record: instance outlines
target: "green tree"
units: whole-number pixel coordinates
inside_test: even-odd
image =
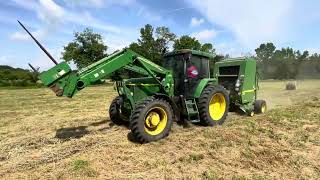
[[[28,70],[19,68],[14,68],[10,66],[4,65],[0,65],[0,86],[22,86],[35,85],[36,81],[38,80],[37,78],[37,74]]]
[[[184,49],[201,50],[201,44],[196,38],[185,35],[183,36],[182,36],[178,39],[176,39],[173,45],[173,49],[176,50]]]
[[[87,66],[97,61],[106,56],[106,53],[107,47],[103,42],[102,37],[99,33],[95,33],[90,29],[86,28],[83,32],[78,32],[74,33],[74,35],[75,39],[66,46],[65,45],[64,50],[62,53],[62,58],[68,62],[72,61],[76,64],[78,68],[82,68]]]
[[[154,33],[154,28],[149,24],[148,24],[144,26],[146,27],[141,28],[140,31],[140,37],[137,42],[131,43],[129,47],[131,49],[141,55],[145,57],[158,64],[160,64],[161,56],[161,54],[167,52],[168,46],[168,44],[176,38],[175,34],[170,32],[169,28],[165,27],[157,27],[155,32]]]
[[[262,44],[256,49],[255,50],[257,56],[260,60],[264,61],[271,60],[272,57],[276,49],[276,48],[273,43],[265,43],[267,44]]]
[[[273,43],[265,43],[263,44],[262,44],[256,49],[255,50],[258,60],[258,71],[261,76],[265,79],[270,78],[274,78],[277,68],[277,67],[274,66],[274,62],[272,61],[276,48]]]
[[[201,51],[207,52],[210,53],[215,53],[215,49],[214,49],[212,44],[210,43],[206,43],[201,46]]]
[[[307,64],[309,64],[309,67],[305,68],[308,70],[309,73],[311,69],[314,72],[312,73],[317,75],[312,77],[314,78],[318,78],[316,77],[320,78],[320,54],[315,53],[311,55],[308,59],[309,60],[304,62]]]
[[[276,79],[295,79],[300,72],[299,72],[303,62],[307,60],[309,53],[308,51],[305,51],[301,54],[300,50],[296,51],[288,46],[287,48],[283,48],[280,50],[276,50],[273,55],[272,58],[271,63],[268,64],[276,71],[269,75],[269,77]]]
[[[320,78],[320,55],[316,53],[309,55],[308,51],[293,50],[295,49],[289,47],[283,48],[277,50],[273,43],[266,43],[261,45],[255,50],[257,56],[259,60],[258,63],[259,71],[263,79],[285,79],[308,78]]]
[[[178,39],[176,39],[173,45],[173,48],[174,50],[187,49],[197,50],[209,53],[215,53],[215,49],[214,49],[212,44],[211,43],[207,43],[201,44],[196,38],[185,35],[183,36],[182,36]]]
[[[170,42],[174,42],[175,38],[176,40],[176,36],[175,34],[170,32],[169,28],[167,27],[161,26],[163,27],[157,27],[156,30],[156,47],[158,52],[164,53],[168,52],[168,45]]]

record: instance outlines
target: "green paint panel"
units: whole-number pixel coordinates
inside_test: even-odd
[[[241,95],[242,103],[251,103],[255,101],[256,97],[256,93],[257,89],[256,84],[256,61],[252,60],[247,60],[245,66],[243,67],[244,69],[244,74],[243,85],[241,89]]]
[[[45,72],[41,73],[39,77],[40,79],[43,83],[46,86],[50,85],[60,79],[66,76],[71,72],[71,68],[69,66],[66,62],[61,62],[54,67],[48,70],[49,71],[43,71]]]
[[[154,78],[150,77],[144,77],[142,78],[135,78],[129,79],[124,81],[124,85],[129,89],[135,103],[149,96],[151,96],[162,91],[160,86]]]
[[[202,79],[198,85],[195,92],[194,97],[195,98],[199,98],[205,87],[209,84],[216,85],[217,83],[217,79],[213,78],[204,78],[206,79]]]
[[[247,112],[252,111],[254,103],[256,99],[258,81],[256,69],[256,60],[252,58],[229,58],[216,63],[214,68],[213,77],[218,78],[218,84],[223,85],[226,89],[230,91],[230,98],[233,103],[237,105],[242,109]],[[236,83],[238,80],[240,83],[240,87],[236,91]]]

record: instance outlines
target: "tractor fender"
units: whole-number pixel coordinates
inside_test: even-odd
[[[172,98],[165,94],[159,93],[155,93],[153,96],[156,98],[158,98],[166,100],[171,106],[173,110],[175,119],[178,120],[180,119],[180,111],[178,107]]]
[[[202,79],[199,83],[196,89],[194,94],[194,98],[199,98],[201,95],[205,87],[210,84],[212,85],[216,85],[217,84],[217,80],[214,78],[204,78],[206,79]]]

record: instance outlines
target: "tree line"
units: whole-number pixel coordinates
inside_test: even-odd
[[[265,43],[260,45],[257,49],[255,49],[256,54],[255,58],[257,59],[258,63],[258,70],[262,79],[281,79],[314,78],[320,78],[320,54],[315,53],[310,55],[308,51],[304,51],[302,52],[289,47],[286,48],[276,49],[276,46],[272,43]]]
[[[315,53],[310,55],[308,51],[304,51],[302,52],[289,47],[285,48],[277,49],[273,43],[270,42],[261,44],[258,48],[255,49],[256,54],[251,56],[258,61],[258,71],[262,79],[285,79],[308,78],[320,78],[320,54]],[[210,53],[217,53],[212,43],[202,43],[194,37],[184,35],[179,37],[176,35],[167,27],[162,26],[154,28],[149,23],[140,29],[140,36],[137,40],[137,42],[130,43],[129,48],[141,55],[160,65],[161,65],[161,55],[169,51],[169,45],[172,45],[172,50],[189,49],[198,50]],[[62,58],[67,61],[73,61],[80,68],[84,67],[98,60],[107,55],[106,51],[108,47],[103,43],[101,35],[94,33],[89,28],[80,33],[75,33],[75,37],[74,41],[65,46]],[[224,55],[221,54],[216,56],[215,61],[219,61],[229,56],[228,54]],[[212,63],[210,68],[213,69],[214,64]],[[128,72],[123,72],[120,74],[125,74]]]
[[[171,32],[169,28],[163,26],[154,28],[149,23],[140,29],[140,36],[137,42],[130,43],[129,48],[132,50],[157,64],[161,65],[161,55],[169,51],[169,45],[173,42],[173,50],[186,49],[200,50],[211,53],[215,53],[215,49],[211,43],[207,43],[201,44],[196,38],[185,35],[178,38],[175,34]],[[62,53],[62,58],[68,62],[74,62],[78,68],[83,68],[90,64],[99,60],[107,55],[108,46],[103,43],[103,40],[101,35],[93,32],[87,28],[81,33],[75,33],[75,39],[66,46],[65,45],[64,50]]]
[[[19,68],[15,68],[5,65],[0,65],[0,87],[9,86],[35,86],[38,79],[37,74],[38,76],[38,74],[25,69]]]
[[[307,51],[299,51],[289,47],[277,49],[273,43],[269,42],[268,43],[264,43],[255,49],[255,55],[251,55],[258,61],[258,71],[262,79],[285,79],[308,78],[320,78],[320,54],[315,53],[311,54]],[[129,46],[130,49],[158,64],[161,65],[161,58],[162,54],[168,52],[171,46],[173,50],[187,49],[198,50],[210,53],[217,53],[212,43],[202,43],[197,39],[188,35],[183,35],[179,37],[171,31],[168,27],[162,26],[154,28],[149,23],[140,29],[140,36],[136,42],[132,42]],[[83,68],[94,62],[95,62],[108,55],[107,52],[108,46],[104,43],[103,38],[99,33],[95,33],[91,29],[87,28],[83,31],[74,33],[74,40],[68,43],[64,48],[62,55],[62,59],[66,61],[75,63],[78,68]],[[0,86],[19,86],[32,85],[36,84],[37,78],[37,74],[30,71],[18,68],[14,68],[7,66],[0,66]],[[221,54],[216,56],[215,62],[230,56]],[[213,69],[214,64],[212,62],[210,69]],[[131,75],[123,71],[122,74]]]

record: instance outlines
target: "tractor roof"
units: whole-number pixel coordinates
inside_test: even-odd
[[[191,54],[205,57],[209,59],[213,59],[216,55],[211,53],[208,53],[200,51],[188,49],[183,49],[175,51],[174,51],[167,53],[164,54],[165,58],[167,56],[179,55],[180,54],[191,53]]]

